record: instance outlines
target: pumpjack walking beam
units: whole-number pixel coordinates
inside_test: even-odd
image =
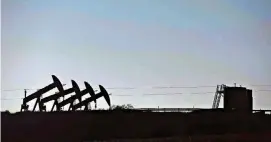
[[[96,95],[86,99],[80,103],[76,104],[72,107],[72,110],[78,110],[76,109],[83,107],[81,106],[85,106],[84,110],[88,110],[88,104],[93,101],[94,101],[99,98],[102,97],[104,97],[106,101],[110,108],[111,106],[111,104],[109,95],[105,89],[102,85],[99,85],[100,91],[101,92],[96,94]]]
[[[41,96],[45,93],[55,88],[57,88],[61,93],[64,90],[62,84],[59,80],[55,75],[52,75],[53,81],[53,83],[49,84],[50,85],[43,87],[45,88],[40,89],[34,93],[28,96],[23,99],[23,103],[21,107],[21,111],[29,109],[28,108],[28,107],[27,103],[32,100],[35,99],[37,99],[35,104],[33,110],[34,111],[38,103],[39,103],[39,109],[41,110],[41,111],[45,109],[45,106],[42,105],[38,102],[40,102]]]
[[[67,110],[71,110],[73,108],[73,104],[76,99],[80,100],[79,101],[80,104],[82,100],[82,97],[88,93],[89,95],[90,93],[90,97],[94,97],[95,93],[93,89],[88,82],[85,81],[84,83],[86,88],[80,92],[80,90],[76,90],[75,92],[76,94],[63,101],[58,104],[60,108],[61,107],[62,107],[68,104],[70,104],[69,109]],[[96,103],[96,100],[93,101]]]
[[[79,91],[80,93],[80,89],[77,83],[73,80],[71,80],[72,84],[72,87],[68,89],[64,90],[49,96],[42,99],[41,98],[40,104],[43,105],[44,105],[44,103],[54,100],[54,103],[51,109],[52,112],[54,108],[56,105],[56,110],[59,111],[61,111],[61,107],[57,104],[59,104],[58,100],[59,98],[74,92],[78,92]]]

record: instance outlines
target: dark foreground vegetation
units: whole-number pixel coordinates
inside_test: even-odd
[[[127,139],[151,139],[159,141],[186,141],[201,142],[216,141],[223,142],[240,141],[255,142],[262,141],[271,142],[271,116],[263,114],[251,114],[229,113],[218,111],[211,111],[203,112],[199,111],[191,113],[182,113],[178,112],[174,113],[166,112],[168,113],[143,112],[127,110],[112,110],[110,111],[66,112],[24,112],[12,114],[2,112],[1,119],[2,123],[1,124],[1,138],[3,142],[50,142],[54,141],[59,142],[77,142],[98,140],[123,139],[123,141],[130,141]]]

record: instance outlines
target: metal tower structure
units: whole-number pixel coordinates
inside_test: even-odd
[[[212,108],[215,109],[219,107],[221,97],[222,97],[224,93],[224,88],[227,86],[223,84],[221,85],[217,85],[217,86],[214,98]]]

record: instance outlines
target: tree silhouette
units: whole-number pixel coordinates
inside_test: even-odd
[[[130,104],[124,104],[122,105],[112,105],[111,109],[114,110],[131,110],[135,108]]]

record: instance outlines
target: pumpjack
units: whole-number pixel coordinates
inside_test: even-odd
[[[75,100],[77,100],[78,98],[80,104],[82,101],[82,97],[87,94],[90,94],[90,97],[94,97],[95,95],[95,93],[93,89],[88,82],[84,82],[86,88],[80,92],[80,90],[75,90],[75,95],[72,96],[65,100],[64,100],[58,104],[58,107],[62,107],[68,104],[70,104],[69,109],[68,108],[69,112],[74,106],[73,107]],[[94,101],[95,103],[95,107],[96,105],[96,99]]]
[[[43,87],[45,88],[40,89],[32,94],[28,96],[26,96],[23,100],[23,104],[21,106],[21,111],[28,111],[29,105],[26,104],[32,100],[36,99],[36,101],[34,107],[32,111],[35,111],[35,109],[37,105],[38,104],[39,104],[39,108],[41,112],[42,111],[46,110],[46,107],[42,104],[40,102],[42,95],[51,90],[55,88],[57,88],[59,92],[63,92],[64,90],[62,84],[59,80],[55,75],[52,75],[53,81],[53,83],[49,84],[50,85]]]
[[[109,95],[103,86],[99,85],[100,91],[100,93],[95,94],[95,92],[91,86],[86,82],[84,82],[86,88],[84,90],[80,91],[80,89],[76,82],[74,80],[70,81],[72,82],[72,87],[68,89],[64,90],[62,84],[59,80],[55,75],[52,75],[53,81],[54,82],[50,84],[28,96],[26,96],[26,90],[25,93],[25,97],[21,106],[21,111],[28,111],[29,106],[26,104],[32,100],[36,99],[36,101],[34,107],[32,111],[35,111],[37,105],[39,105],[39,110],[42,111],[46,111],[46,107],[44,104],[50,101],[54,101],[54,103],[51,109],[51,111],[53,111],[55,106],[56,106],[56,111],[61,111],[62,107],[70,103],[69,110],[75,110],[82,107],[83,106],[85,106],[85,110],[89,110],[88,106],[91,102],[95,102],[95,108],[97,105],[97,99],[101,97],[104,97],[108,105],[111,106],[110,99]],[[59,89],[58,90],[58,92],[52,95],[46,97],[42,99],[42,95],[55,88]],[[74,92],[76,94],[72,96],[61,102],[57,101],[64,96]],[[87,95],[85,94],[90,94],[90,97],[82,101],[82,96]],[[78,98],[79,102],[80,103],[74,104],[74,103]]]
[[[41,99],[40,103],[43,107],[44,103],[51,101],[55,100],[54,101],[54,103],[51,109],[52,112],[54,108],[56,105],[56,110],[59,111],[61,111],[61,106],[57,104],[59,104],[59,101],[58,101],[61,97],[65,97],[64,96],[69,94],[75,92],[75,93],[80,92],[80,89],[77,83],[73,80],[71,81],[72,83],[72,87],[68,89],[61,91],[49,96],[42,99]]]
[[[86,99],[81,102],[79,102],[79,103],[72,106],[72,110],[74,111],[83,106],[84,106],[84,110],[88,110],[88,104],[93,101],[96,101],[98,98],[103,97],[104,97],[106,101],[110,108],[111,106],[111,104],[109,95],[105,88],[101,85],[99,85],[100,91],[100,92],[92,96],[91,97]]]

